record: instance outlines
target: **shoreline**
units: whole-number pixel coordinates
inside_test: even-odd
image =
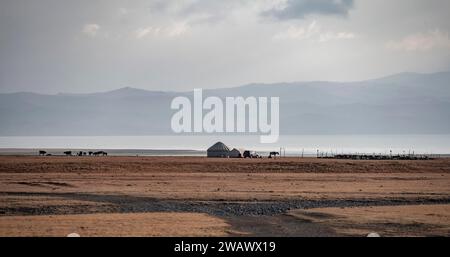
[[[80,151],[88,152],[89,151],[106,151],[110,155],[119,157],[124,156],[128,156],[130,157],[138,155],[139,156],[201,156],[206,155],[206,151],[195,150],[185,149],[105,149],[95,148],[97,149],[89,148],[48,148],[44,149],[40,148],[0,148],[0,156],[38,156],[40,150],[43,150],[55,157],[62,156],[67,156],[62,152],[68,151],[72,151],[74,154]],[[50,155],[45,157],[51,157]]]
[[[63,153],[66,151],[72,151],[74,157],[76,157],[76,153],[80,151],[88,152],[89,151],[103,151],[107,152],[109,156],[116,157],[133,157],[137,156],[148,157],[206,157],[206,150],[182,149],[112,149],[90,148],[0,148],[0,156],[39,156],[39,151],[43,150],[52,155],[44,157],[60,157],[67,156]],[[277,158],[324,158],[317,156],[317,153],[300,153],[286,152],[286,156]],[[450,158],[450,153],[435,153],[431,154],[415,153],[414,155],[418,156],[422,155],[433,156],[436,158]],[[269,155],[270,151],[255,151],[265,159]],[[362,155],[370,155],[374,153],[358,153]],[[354,153],[343,153],[351,155]]]

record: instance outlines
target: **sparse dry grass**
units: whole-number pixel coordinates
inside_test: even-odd
[[[411,205],[407,206],[390,206],[368,207],[346,208],[319,208],[307,210],[295,210],[290,212],[291,215],[300,219],[307,220],[333,228],[339,234],[354,236],[364,236],[370,233],[375,232],[383,236],[450,236],[450,205]]]
[[[239,200],[296,199],[300,198],[315,199],[336,199],[398,197],[446,197],[450,195],[450,159],[442,159],[431,161],[362,161],[340,160],[320,160],[313,158],[290,158],[273,160],[213,159],[194,157],[109,157],[99,158],[77,157],[17,157],[1,156],[0,161],[0,187],[2,192],[79,192],[101,194],[121,194],[151,197],[162,199],[200,199],[209,200],[220,199]]]
[[[322,227],[304,227],[300,220],[256,217],[262,226],[251,225],[243,232],[236,228],[241,223],[238,217],[232,221],[236,227],[229,230],[224,219],[196,213],[138,213],[118,214],[114,202],[103,201],[96,197],[87,198],[65,197],[64,193],[88,194],[92,196],[109,195],[139,197],[162,200],[229,201],[309,199],[320,200],[362,199],[383,200],[391,198],[414,199],[448,198],[450,194],[450,158],[427,161],[361,161],[306,158],[258,159],[211,159],[195,157],[57,157],[0,156],[0,209],[5,210],[0,215],[0,235],[41,235],[59,236],[80,230],[82,235],[134,235],[169,236],[200,235],[223,235],[228,231],[238,234],[250,235],[257,233],[268,235],[279,230],[266,229],[270,221],[283,222],[280,226],[299,226],[286,231],[296,235],[306,228],[313,235],[329,234],[328,230]],[[424,212],[422,208],[384,207],[378,213],[386,214],[385,221],[391,219],[396,224],[393,231],[380,227],[344,226],[336,227],[334,221],[344,224],[369,224],[380,207],[355,213],[359,209],[329,209],[348,218],[323,223],[346,235],[361,235],[375,228],[387,235],[448,235],[448,222],[449,210],[447,205],[430,205]],[[59,213],[79,213],[83,215],[33,216],[5,216],[17,213],[27,213],[26,208],[51,210],[56,207]],[[411,226],[397,219],[403,214],[417,219],[419,223],[431,225]],[[445,220],[444,224],[436,224],[436,218],[430,212]],[[255,222],[249,219],[248,224]],[[257,231],[250,232],[256,227]],[[42,212],[46,214],[55,212]]]
[[[32,236],[37,236],[64,237],[71,233],[77,233],[82,236],[88,237],[103,236],[212,236],[226,236],[229,226],[226,222],[219,218],[197,213],[133,213],[131,214],[93,214],[71,215],[35,216],[18,216],[0,217],[0,236],[11,236],[15,237]]]

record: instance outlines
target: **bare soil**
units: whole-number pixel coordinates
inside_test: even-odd
[[[102,214],[59,215],[46,216],[16,216],[0,217],[1,236],[57,236],[62,237],[74,233],[84,237],[105,236],[182,236],[226,236],[229,225],[221,219],[198,213],[153,213]]]
[[[450,236],[450,204],[444,205],[418,205],[396,206],[363,207],[349,208],[321,208],[306,210],[295,210],[288,212],[294,217],[312,222],[316,224],[321,224],[326,227],[331,228],[337,233],[342,235],[359,236],[365,236],[371,233],[377,233],[381,236]]]
[[[402,206],[418,205],[435,206],[445,206],[450,203],[450,158],[425,161],[381,161],[339,160],[308,158],[248,159],[212,159],[197,157],[62,157],[0,156],[0,235],[49,235],[62,236],[66,230],[54,230],[53,226],[63,226],[76,220],[80,224],[100,216],[112,220],[117,219],[117,225],[110,228],[99,228],[93,232],[83,233],[87,235],[128,236],[139,235],[170,236],[191,234],[178,234],[169,228],[164,229],[156,224],[152,226],[149,218],[144,221],[121,218],[132,214],[139,215],[143,218],[160,213],[174,215],[194,215],[205,235],[280,236],[313,236],[362,235],[357,231],[344,231],[329,224],[297,217],[289,214],[289,210],[337,207]],[[443,234],[441,229],[431,227],[412,233],[416,235]],[[227,224],[219,229],[208,230],[209,219],[217,219],[218,224]],[[124,226],[135,227],[137,223],[147,224],[140,229],[122,230]],[[29,230],[22,226],[24,220],[30,220]],[[54,222],[43,222],[51,216]],[[172,223],[169,218],[166,222],[170,228]],[[181,216],[176,224],[183,224]],[[193,226],[186,218],[186,226]],[[152,232],[141,231],[150,227]],[[397,235],[393,232],[386,235]]]

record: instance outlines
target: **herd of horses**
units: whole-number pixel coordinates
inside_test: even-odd
[[[66,156],[107,156],[108,154],[107,152],[103,151],[91,151],[87,152],[83,151],[76,152],[70,151],[66,151],[62,153]],[[41,150],[39,152],[39,156],[51,156],[51,154]]]

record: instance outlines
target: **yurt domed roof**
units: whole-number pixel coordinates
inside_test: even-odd
[[[227,152],[231,150],[225,145],[225,144],[221,142],[217,142],[217,143],[210,147],[207,151],[212,152],[221,152],[225,151]]]

